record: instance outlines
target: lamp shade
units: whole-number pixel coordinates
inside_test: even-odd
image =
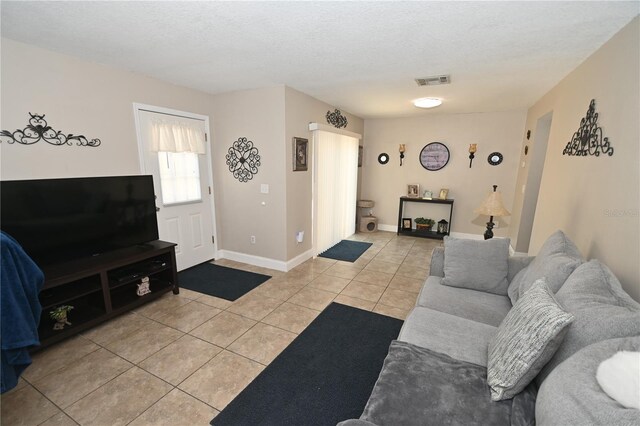
[[[504,216],[509,216],[510,212],[504,207],[501,192],[490,192],[481,205],[476,209],[474,211],[476,214],[483,215],[499,217]]]

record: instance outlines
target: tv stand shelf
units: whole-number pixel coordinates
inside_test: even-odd
[[[176,244],[157,240],[151,242],[109,252],[88,258],[43,267],[45,282],[40,295],[40,301],[43,308],[39,328],[41,346],[34,349],[39,350],[157,298],[171,290],[175,294],[179,294],[175,254]],[[50,318],[49,312],[61,305],[74,306],[68,315],[68,321],[72,323],[61,330],[53,330],[55,321]],[[151,293],[141,296],[136,295],[137,286],[143,277],[149,277]]]

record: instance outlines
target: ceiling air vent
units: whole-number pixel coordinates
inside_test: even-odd
[[[418,86],[437,85],[450,84],[450,75],[440,75],[438,76],[433,76],[422,78],[416,78],[415,80]]]

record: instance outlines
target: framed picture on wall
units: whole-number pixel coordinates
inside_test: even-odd
[[[407,196],[411,198],[418,198],[420,193],[419,188],[419,184],[409,184],[407,187]]]
[[[295,137],[293,139],[293,171],[308,171],[308,139]]]

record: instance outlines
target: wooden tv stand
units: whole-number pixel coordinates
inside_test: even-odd
[[[179,293],[175,254],[176,244],[158,240],[106,253],[93,257],[44,267],[45,282],[39,297],[43,309],[38,330],[41,346],[33,350],[39,350],[155,299],[167,292]],[[62,330],[53,330],[55,321],[50,318],[49,312],[61,305],[70,305],[75,308],[68,313],[68,320],[73,325],[68,325]],[[136,295],[137,285],[145,275],[149,277],[151,293],[141,296]]]

